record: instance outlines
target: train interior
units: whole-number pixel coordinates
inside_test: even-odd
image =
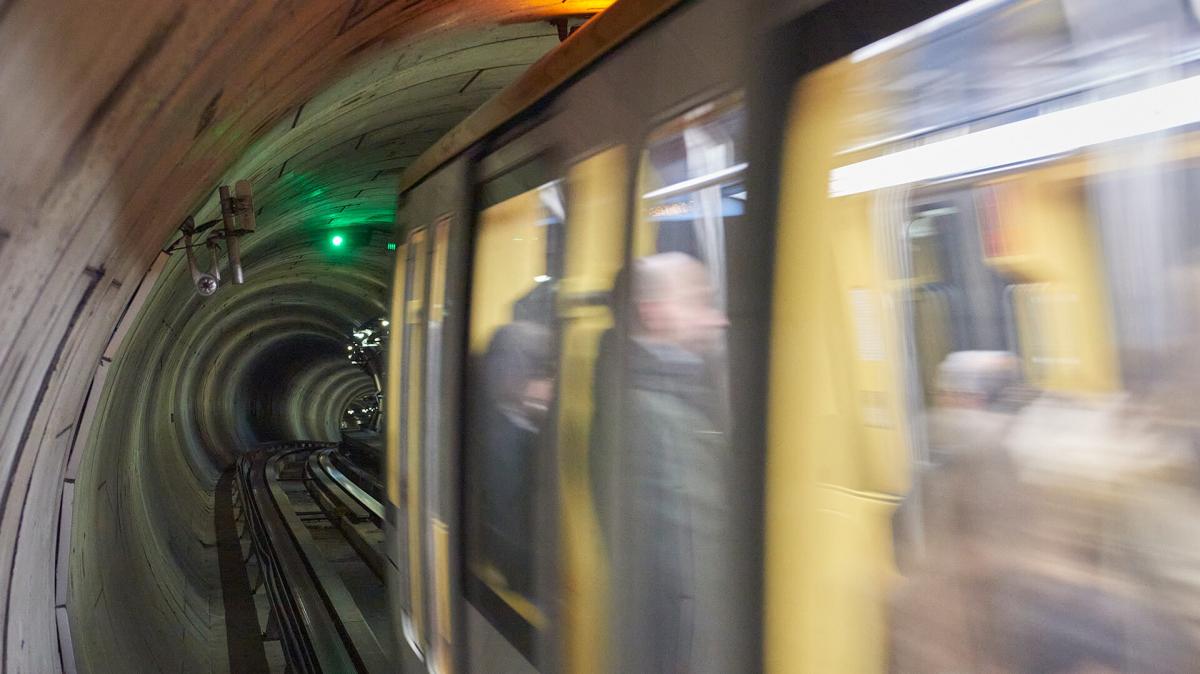
[[[995,663],[1005,671],[1036,671],[1069,649],[1101,671],[1175,671],[1184,649],[1148,655],[1123,621],[1147,603],[1180,642],[1192,623],[1187,609],[1162,591],[1163,570],[1147,570],[1194,546],[1178,530],[1148,548],[1126,519],[1195,470],[1181,408],[1166,401],[1193,382],[1195,289],[1188,280],[1196,233],[1187,220],[1191,116],[1171,117],[1157,87],[1189,82],[1198,17],[1187,3],[1150,3],[1121,7],[1066,1],[969,4],[863,49],[799,79],[792,94],[782,184],[773,345],[768,541],[768,662],[801,661],[801,671],[940,671],[956,662]],[[1125,635],[1106,648],[1071,641],[1070,628]],[[1095,607],[1070,592],[1098,592],[1125,614],[1095,618]],[[1051,592],[1070,607],[1057,614],[1027,593]],[[1000,589],[947,589],[985,573]],[[1035,622],[1062,641],[1050,647],[1028,629]],[[1160,125],[1137,126],[1136,114],[1165,117]],[[1133,467],[1135,454],[1165,471]],[[1138,112],[1122,115],[1111,107],[1125,102]],[[1020,603],[1021,620],[1002,613]]]

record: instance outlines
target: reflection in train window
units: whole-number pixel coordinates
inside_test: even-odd
[[[664,126],[649,141],[643,161],[643,205],[636,254],[680,252],[704,263],[717,294],[718,306],[724,307],[724,243],[726,226],[744,218],[747,193],[742,178],[747,166],[743,138],[744,109],[733,99],[705,105]]]
[[[404,459],[403,485],[400,490],[405,499],[406,517],[404,523],[408,552],[409,608],[411,612],[411,625],[405,625],[406,635],[411,637],[411,641],[423,649],[427,635],[425,628],[428,616],[426,610],[423,560],[420,553],[424,519],[421,444],[424,376],[422,355],[426,336],[425,309],[428,251],[428,231],[422,228],[413,231],[409,236],[405,311],[403,336],[407,362],[411,365],[404,369],[403,390],[404,419],[402,452]]]
[[[737,671],[744,663],[736,647],[738,599],[723,589],[734,568],[731,479],[733,462],[728,441],[725,276],[725,240],[743,219],[746,194],[744,184],[743,109],[729,99],[701,107],[662,127],[650,137],[641,165],[641,199],[630,273],[629,324],[625,358],[623,434],[619,456],[620,498],[613,500],[610,518],[616,543],[612,546],[618,622],[614,627],[619,661],[613,671]]]
[[[878,672],[1193,671],[1197,581],[1178,569],[1195,567],[1197,535],[1176,523],[1196,522],[1195,325],[1186,326],[1198,283],[1185,249],[1195,231],[1194,191],[1177,166],[1197,156],[1194,109],[1173,91],[1193,85],[1200,28],[1186,2],[1093,2],[1086,0],[965,2],[970,14],[944,15],[806,75],[795,90],[781,189],[773,331],[768,501],[768,597],[776,613],[766,658],[806,670]],[[877,308],[880,326],[864,332],[859,307]],[[877,304],[859,300],[877,291]]]
[[[473,270],[470,309],[465,475],[466,577],[467,596],[476,609],[529,660],[534,662],[534,630],[547,626],[543,587],[549,580],[538,571],[540,551],[548,542],[549,527],[540,521],[552,503],[546,486],[551,478],[546,435],[555,387],[555,356],[552,348],[556,243],[564,216],[559,182],[550,182],[510,196],[526,177],[509,174],[483,187],[485,208],[479,215]]]

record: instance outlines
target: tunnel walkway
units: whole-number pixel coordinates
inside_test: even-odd
[[[276,653],[277,657],[272,665],[268,664],[255,592],[247,563],[248,551],[244,545],[234,503],[234,471],[230,470],[223,475],[218,483],[215,495],[214,522],[217,535],[225,624],[226,644],[228,651],[230,672],[257,672],[280,671],[282,652]]]

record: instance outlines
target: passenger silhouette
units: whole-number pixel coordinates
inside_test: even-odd
[[[534,509],[532,484],[536,484],[539,439],[545,423],[553,386],[549,330],[536,324],[518,321],[499,328],[493,336],[483,362],[487,404],[482,431],[476,438],[480,451],[481,531],[485,559],[499,571],[508,587],[526,595],[530,594],[533,569]]]
[[[715,293],[704,265],[683,253],[664,253],[636,260],[632,272],[631,340],[628,344],[622,479],[629,490],[622,519],[625,545],[617,555],[619,587],[624,591],[621,625],[623,672],[734,672],[738,668],[723,621],[728,619],[723,592],[731,571],[729,495],[726,488],[730,462],[725,429],[721,428],[720,394],[712,383],[710,358],[721,352],[727,320],[715,303]]]
[[[1022,674],[1164,674],[1193,671],[1195,649],[1173,604],[1194,591],[1194,541],[1168,535],[1193,530],[1186,505],[1161,476],[1178,476],[1188,456],[1176,440],[1147,415],[1147,407],[1124,394],[1086,397],[1047,392],[1019,410],[1002,392],[1014,381],[1015,361],[1001,353],[952,353],[939,368],[939,406],[932,415],[930,438],[936,466],[920,480],[924,555],[901,554],[902,568],[909,577],[893,600],[891,665],[893,674],[964,671]],[[1170,579],[1175,597],[1145,591]],[[1156,561],[1175,565],[1165,573],[1153,568]],[[1129,528],[1128,521],[1140,515],[1138,526]]]

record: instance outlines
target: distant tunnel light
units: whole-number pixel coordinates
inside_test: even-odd
[[[1001,168],[1070,152],[1091,146],[1194,124],[1200,122],[1200,75],[1166,84],[940,141],[837,168],[830,172],[829,193],[832,198],[930,180]]]
[[[342,246],[345,241],[344,237],[340,234],[336,234],[331,237],[330,242],[332,246],[337,247]]]

